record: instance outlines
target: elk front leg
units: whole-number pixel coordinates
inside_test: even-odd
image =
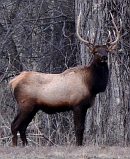
[[[85,111],[82,107],[77,107],[73,110],[74,118],[74,124],[76,139],[76,144],[77,146],[81,146],[82,144],[83,138],[84,126],[86,113],[86,109]]]

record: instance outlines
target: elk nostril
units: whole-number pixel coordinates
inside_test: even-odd
[[[107,56],[103,56],[102,59],[103,60],[105,61],[109,59],[108,58]]]

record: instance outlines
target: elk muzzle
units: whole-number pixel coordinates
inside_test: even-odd
[[[106,56],[102,56],[102,60],[105,61],[109,60],[108,59],[108,57]]]

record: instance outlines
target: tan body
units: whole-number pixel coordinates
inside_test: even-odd
[[[30,71],[31,72],[23,72],[12,80],[11,80],[9,84],[13,89],[14,90],[18,88],[17,93],[18,98],[17,96],[19,102],[24,103],[28,101],[33,100],[37,106],[42,106],[43,108],[45,104],[46,105],[50,107],[67,106],[71,109],[73,109],[73,106],[76,105],[80,104],[81,101],[87,97],[88,97],[89,91],[87,84],[87,81],[85,81],[86,75],[88,76],[89,75],[86,67],[76,67],[71,69],[70,69],[60,74],[48,74]]]

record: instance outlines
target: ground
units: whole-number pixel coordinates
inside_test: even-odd
[[[10,147],[0,148],[0,159],[130,159],[130,147],[108,147],[104,146],[100,147],[90,146],[85,147],[66,146],[48,147],[38,147],[36,148],[27,146],[27,147],[22,148],[20,147]]]

